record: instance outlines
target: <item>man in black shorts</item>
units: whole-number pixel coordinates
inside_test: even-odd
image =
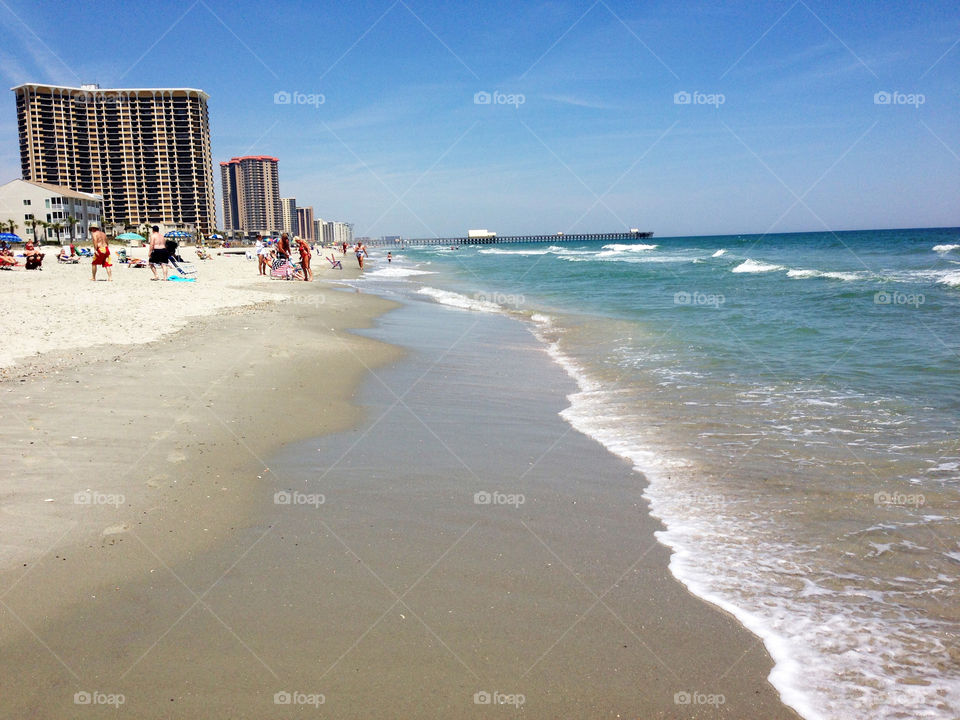
[[[148,248],[149,258],[149,265],[155,280],[160,279],[157,273],[157,265],[163,268],[163,279],[167,280],[169,253],[166,248],[164,239],[159,231],[159,226],[153,225]]]

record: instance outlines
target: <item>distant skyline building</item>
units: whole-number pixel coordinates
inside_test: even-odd
[[[314,234],[313,238],[314,242],[323,243],[323,226],[324,222],[322,218],[315,218],[313,222],[314,228]]]
[[[314,231],[314,214],[312,206],[297,207],[298,225],[300,229],[299,235],[310,242],[315,242]]]
[[[281,208],[283,232],[288,233],[291,237],[299,234],[299,227],[296,198],[281,198]]]
[[[23,179],[62,187],[103,197],[103,223],[138,225],[147,223],[210,234],[216,223],[207,93],[194,88],[102,89],[96,84],[73,87],[27,82],[11,89],[15,94]]]
[[[283,226],[278,171],[278,158],[269,156],[243,156],[220,163],[224,218],[224,229],[229,233],[255,234],[259,233],[267,235],[282,231]]]
[[[333,221],[323,223],[323,242],[326,244],[341,245],[344,241],[349,245],[353,244],[353,225],[348,223]]]

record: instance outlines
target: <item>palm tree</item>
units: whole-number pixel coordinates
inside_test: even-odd
[[[70,230],[70,243],[73,244],[75,237],[75,230],[78,219],[72,216],[68,216],[66,219]]]
[[[37,226],[42,224],[42,221],[40,221],[35,218],[31,218],[28,222],[32,229],[34,243],[39,242],[37,239],[37,229],[36,231]]]
[[[40,225],[43,230],[42,236],[45,241],[47,237],[47,230],[51,227],[51,223],[44,221],[40,220],[35,222]],[[38,244],[42,241],[37,238],[35,233],[34,242]]]
[[[61,244],[60,238],[60,234],[64,227],[63,223],[57,222],[53,223],[49,226],[53,229],[56,234],[58,244]]]

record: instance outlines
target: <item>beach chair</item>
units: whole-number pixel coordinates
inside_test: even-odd
[[[296,268],[287,259],[278,258],[273,261],[270,272],[271,279],[293,280],[296,275]]]
[[[172,253],[169,258],[170,264],[178,274],[185,278],[197,275],[196,266],[192,263],[184,261],[182,257]]]
[[[331,263],[331,269],[338,269],[342,270],[342,262],[339,260],[335,260],[332,254],[330,256],[326,256],[327,261]]]

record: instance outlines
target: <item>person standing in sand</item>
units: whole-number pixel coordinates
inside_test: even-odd
[[[166,248],[164,239],[159,231],[159,226],[153,225],[148,248],[149,266],[153,274],[153,280],[159,280],[157,269],[158,264],[163,270],[163,279],[167,281],[167,276],[169,260],[169,254]]]
[[[296,235],[294,239],[297,246],[300,256],[301,267],[303,272],[303,277],[304,281],[311,281],[314,277],[310,266],[311,254],[311,250],[309,244],[303,239]]]
[[[96,226],[91,226],[90,230],[92,234],[92,238],[94,250],[94,255],[92,263],[92,281],[96,281],[97,269],[98,266],[104,266],[108,276],[108,281],[112,281],[112,263],[110,260],[110,250],[105,233]]]

